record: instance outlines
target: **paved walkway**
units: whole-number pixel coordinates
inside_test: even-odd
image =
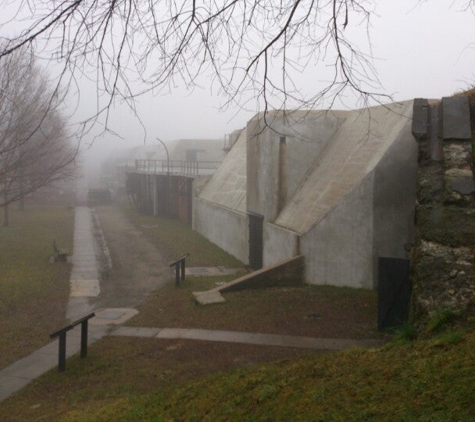
[[[41,348],[0,371],[0,401],[4,400],[27,385],[33,380],[58,365],[58,340],[56,340]],[[80,348],[80,325],[67,333],[66,348],[66,356],[69,357],[79,352]],[[94,327],[89,324],[88,344],[92,343],[101,338],[106,334],[109,329],[107,326],[100,326]]]
[[[73,264],[70,277],[70,296],[67,307],[66,318],[71,321],[76,320],[85,315],[93,311],[93,307],[89,299],[99,296],[101,290],[100,286],[98,265],[97,258],[98,253],[97,249],[97,245],[94,239],[93,217],[91,209],[85,206],[77,206],[75,212],[74,239],[72,262]]]
[[[334,351],[343,350],[357,347],[364,348],[370,348],[382,346],[383,342],[379,340],[366,339],[364,340],[340,339],[316,338],[299,336],[241,332],[217,330],[195,329],[165,328],[143,327],[120,327],[109,334],[114,336],[144,337],[162,339],[181,339],[237,343],[267,346],[275,346]]]
[[[106,309],[99,312],[97,317],[90,319],[88,341],[89,345],[107,335],[116,336],[141,337],[161,339],[181,339],[250,344],[254,345],[288,347],[307,349],[333,351],[350,349],[356,347],[367,348],[378,347],[382,345],[382,340],[371,340],[331,339],[284,335],[215,330],[142,327],[116,327],[112,324],[121,323],[138,312],[132,309]],[[0,371],[0,402],[24,387],[34,379],[58,366],[58,340],[56,340]],[[80,325],[67,333],[67,358],[80,352]]]

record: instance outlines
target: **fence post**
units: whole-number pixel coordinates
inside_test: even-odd
[[[62,332],[59,336],[58,363],[58,370],[59,372],[63,372],[65,371],[66,361],[66,332]]]
[[[175,267],[175,287],[179,287],[180,279],[185,281],[185,262],[186,258],[190,255],[187,252],[186,254],[177,260],[170,264],[170,267]]]
[[[180,262],[177,262],[175,265],[175,287],[178,287],[180,282]]]
[[[181,280],[185,280],[185,259],[182,259],[181,262]]]
[[[86,320],[81,323],[81,358],[85,358],[87,355],[88,332],[88,320]]]
[[[66,367],[66,340],[67,332],[73,329],[77,325],[81,324],[81,359],[87,356],[88,325],[88,320],[96,315],[92,313],[76,321],[60,330],[55,332],[50,335],[50,338],[54,338],[59,337],[58,360],[58,372],[64,372]]]

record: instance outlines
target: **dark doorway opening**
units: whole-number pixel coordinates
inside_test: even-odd
[[[264,216],[262,215],[251,212],[248,212],[249,224],[249,267],[253,270],[257,270],[262,268],[263,264],[263,224]]]
[[[410,280],[410,263],[408,259],[388,258],[379,257],[378,260],[378,329],[383,330],[392,329],[400,327],[408,321],[411,295],[412,290]]]

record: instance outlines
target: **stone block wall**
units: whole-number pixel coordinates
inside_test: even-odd
[[[416,210],[416,238],[414,247],[411,252],[413,292],[412,309],[412,318],[420,326],[435,312],[446,309],[462,312],[475,305],[475,189],[473,167],[472,135],[470,121],[469,103],[466,97],[443,98],[441,102],[430,102],[420,99],[415,101],[413,133],[419,143],[419,159],[418,186]]]

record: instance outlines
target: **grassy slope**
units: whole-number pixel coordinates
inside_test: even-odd
[[[52,243],[56,239],[59,246],[72,251],[74,212],[62,204],[52,205],[27,203],[26,210],[18,211],[15,205],[11,207],[11,220],[10,227],[0,227],[0,330],[1,334],[0,349],[0,369],[49,341],[49,334],[65,323],[65,309],[69,292],[69,280],[70,265],[66,263],[49,264],[49,257],[53,254]]]
[[[82,421],[137,420],[210,420],[390,420],[475,421],[475,332],[473,319],[463,328],[452,328],[430,339],[388,346],[379,350],[356,350],[340,353],[308,356],[207,375],[212,372],[206,365],[213,365],[226,355],[232,364],[216,366],[214,370],[226,370],[240,365],[233,352],[237,346],[231,345],[184,341],[158,341],[151,339],[107,338],[92,346],[87,360],[82,360],[76,357],[68,361],[68,371],[62,375],[52,371],[33,383],[19,394],[0,404],[0,414],[9,416],[6,420],[78,420]],[[254,347],[247,350],[240,348],[241,357],[245,352],[250,356],[264,353],[261,361],[278,358],[283,349]],[[198,349],[202,359],[195,357]]]
[[[167,253],[167,258],[171,260],[177,259],[189,251],[190,255],[186,261],[187,266],[211,266],[242,267],[243,263],[238,260],[234,257],[221,249],[185,224],[180,221],[158,216],[139,215],[127,202],[121,202],[120,205],[127,216],[136,226],[140,230],[144,233],[148,240],[157,245],[163,253]]]
[[[302,357],[212,376],[190,383],[170,391],[164,391],[133,398],[126,396],[105,405],[91,413],[82,420],[109,420],[113,415],[115,420],[153,420],[216,421],[221,420],[244,421],[276,420],[289,421],[301,420],[344,421],[350,420],[405,421],[419,420],[434,421],[475,421],[475,335],[473,330],[463,335],[445,334],[434,339],[369,351],[357,350],[335,354]],[[74,420],[78,413],[72,413],[64,420]]]

